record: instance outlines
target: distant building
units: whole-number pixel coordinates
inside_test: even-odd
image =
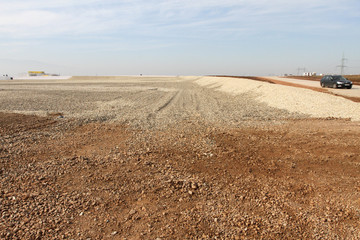
[[[60,76],[57,74],[52,74],[46,73],[43,71],[28,71],[28,76]]]
[[[28,71],[28,76],[42,76],[46,75],[44,71]]]
[[[316,76],[317,75],[316,72],[305,72],[304,71],[303,76]]]

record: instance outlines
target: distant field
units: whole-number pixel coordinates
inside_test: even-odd
[[[290,76],[286,78],[292,78],[306,80],[321,81],[319,80],[323,77],[321,76]],[[351,81],[355,84],[360,85],[360,75],[344,75],[344,77],[345,77]]]

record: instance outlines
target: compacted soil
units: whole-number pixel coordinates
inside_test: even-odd
[[[121,124],[98,122],[85,123],[74,120],[65,120],[56,116],[41,117],[0,113],[0,172],[1,176],[0,204],[1,208],[0,229],[0,239],[325,239],[358,239],[360,235],[360,130],[359,123],[335,119],[313,120],[291,120],[276,124],[264,124],[260,127],[246,127],[236,128],[208,127],[201,122],[186,121],[171,128],[159,130],[137,130]]]
[[[0,83],[0,239],[254,239],[360,239],[360,130],[358,104],[345,99],[307,90],[300,91],[267,83],[237,82],[233,85],[225,78],[223,88],[215,82],[200,79],[201,86],[194,83],[197,78],[113,78],[91,79],[83,78],[58,81],[10,81]],[[317,103],[333,101],[334,106],[327,113],[327,108],[310,104],[315,98]],[[333,118],[335,105],[346,115],[354,118]],[[298,96],[306,96],[307,104],[297,104]],[[321,111],[321,116],[330,116],[319,118],[313,117]],[[233,92],[228,95],[218,89]]]

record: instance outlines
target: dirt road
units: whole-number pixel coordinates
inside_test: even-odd
[[[304,80],[300,79],[291,78],[271,77],[267,77],[265,78],[281,81],[296,84],[312,87],[321,88],[319,81]],[[360,98],[360,86],[358,85],[353,85],[352,89],[340,89],[324,88],[327,90],[331,92],[336,94],[341,95],[352,97]]]
[[[360,205],[360,122],[330,117],[315,119],[304,113],[277,108],[276,100],[270,105],[271,97],[259,91],[269,86],[246,82],[238,90],[225,79],[215,83],[210,79],[190,77],[176,78],[105,78],[96,79],[83,77],[67,80],[0,83],[0,185],[0,239],[359,239]],[[286,89],[275,87],[271,91],[275,95]],[[329,99],[342,105],[346,99],[332,100],[335,96]],[[317,92],[315,97],[330,97]],[[9,112],[33,114],[38,115],[22,115]],[[298,95],[290,94],[294,99]]]

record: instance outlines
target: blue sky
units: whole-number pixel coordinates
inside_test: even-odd
[[[297,73],[299,68],[320,73],[338,73],[343,52],[347,59],[345,72],[349,74],[360,74],[360,0],[223,0],[116,0],[0,0],[0,72],[15,75],[31,70],[43,70],[64,75],[130,75],[137,74],[176,75],[200,75],[215,74],[238,75],[280,75],[286,73]]]

